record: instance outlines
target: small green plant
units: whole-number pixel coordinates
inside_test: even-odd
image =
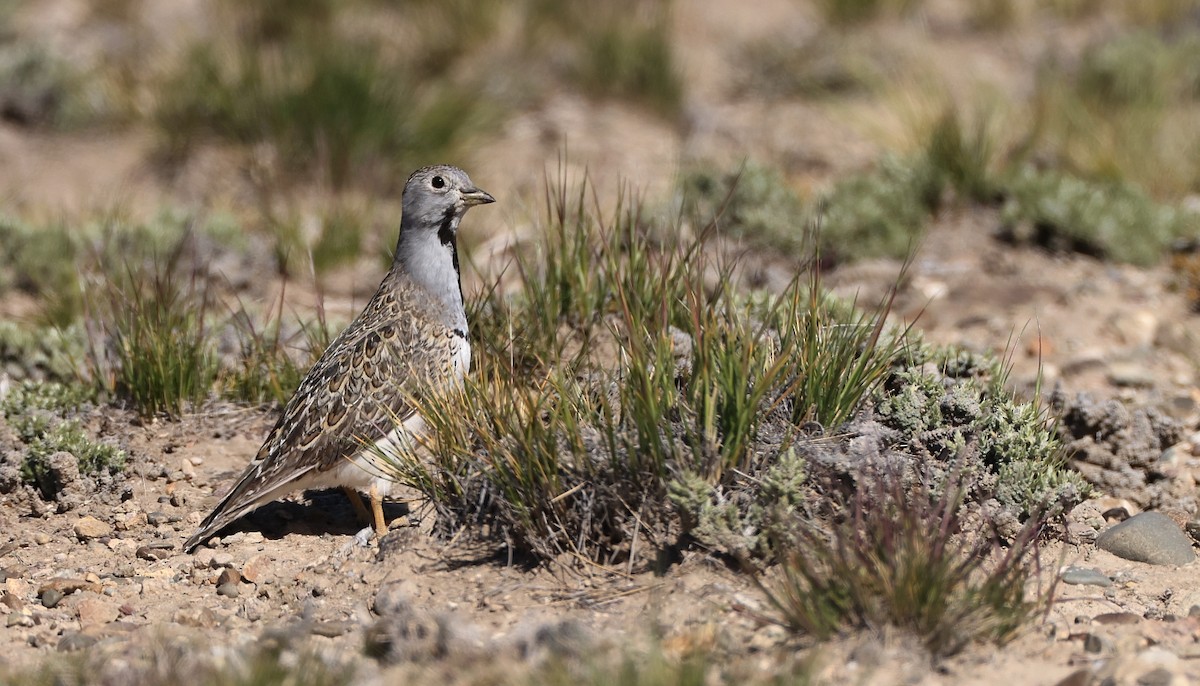
[[[5,666],[0,672],[0,677],[5,683],[26,686],[82,686],[93,683],[115,679],[141,686],[165,686],[184,682],[201,686],[261,686],[269,684],[297,686],[343,686],[358,682],[357,667],[352,661],[335,662],[320,656],[313,648],[295,649],[272,645],[249,648],[229,648],[220,658],[199,654],[194,645],[167,639],[155,639],[147,646],[139,646],[142,653],[132,666],[114,667],[113,660],[105,659],[100,650],[90,648],[80,652],[62,655],[33,666],[20,669]]]
[[[78,246],[64,225],[53,225],[37,227],[13,218],[0,218],[0,293],[9,288],[16,288],[41,298],[45,302],[44,314],[49,323],[65,326],[73,321],[80,309],[80,290],[77,269]]]
[[[914,632],[934,657],[952,656],[974,641],[1004,642],[1050,602],[1052,588],[1028,599],[1025,586],[1039,573],[1038,536],[1045,521],[1033,516],[1005,549],[996,535],[966,530],[963,517],[964,491],[953,483],[934,489],[918,474],[915,479],[887,471],[861,475],[856,496],[845,519],[822,531],[809,522],[796,522],[790,537],[779,544],[781,560],[775,577],[759,582],[781,626],[821,640],[847,628],[893,626]]]
[[[25,445],[25,453],[20,470],[22,479],[27,483],[37,486],[47,499],[53,498],[62,485],[57,483],[56,471],[51,464],[51,457],[62,452],[70,453],[74,457],[79,474],[117,473],[124,467],[125,453],[112,445],[93,440],[82,428],[77,420],[67,418],[82,405],[93,400],[94,390],[84,385],[70,385],[53,382],[35,382],[27,381],[14,386],[0,401],[0,411]]]
[[[781,36],[772,40],[758,40],[746,46],[741,59],[745,75],[740,87],[746,91],[777,98],[839,96],[868,92],[885,81],[882,60],[871,52],[871,46],[852,42],[844,36],[830,35],[822,33],[800,44]]]
[[[11,321],[2,321],[0,325],[0,364],[4,365],[5,371],[19,379],[26,379],[65,382],[77,380],[79,374],[78,365],[83,358],[84,344],[84,332],[78,324],[66,327],[25,326]]]
[[[87,121],[86,107],[85,77],[71,68],[70,63],[33,41],[7,40],[0,44],[0,83],[5,85],[0,91],[0,115],[9,123],[32,127],[58,128]]]
[[[824,200],[820,236],[821,258],[838,262],[881,256],[902,257],[912,253],[924,232],[930,209],[940,201],[941,189],[938,176],[928,164],[920,160],[906,161],[886,156],[875,170],[839,180]]]
[[[90,375],[102,390],[127,402],[144,415],[166,414],[178,417],[188,404],[196,404],[207,398],[218,373],[218,361],[206,319],[212,303],[206,280],[194,273],[186,280],[178,274],[180,252],[150,266],[126,264],[126,273],[100,283],[95,290],[95,299],[89,306],[90,328],[103,332],[109,338],[111,350],[94,345],[87,353]]]
[[[694,170],[682,177],[681,184],[688,211],[694,223],[702,226],[711,219],[718,234],[727,234],[791,252],[800,252],[806,241],[806,229],[809,219],[802,201],[778,169],[749,161],[736,172],[723,173],[709,167]]]
[[[312,248],[312,257],[313,267],[319,274],[334,267],[354,261],[361,253],[367,218],[363,214],[346,207],[338,207],[329,212],[323,219],[320,236]]]
[[[1088,47],[1076,69],[1052,61],[1041,66],[1029,116],[1029,135],[1024,147],[1040,160],[1050,160],[1055,166],[1088,178],[1125,182],[1141,188],[1157,198],[1183,198],[1200,185],[1199,137],[1191,122],[1195,119],[1200,85],[1200,38],[1193,32],[1180,32],[1162,36],[1152,31],[1134,31]]]
[[[1200,214],[1156,203],[1140,190],[1122,182],[1092,182],[1066,173],[1025,169],[1009,184],[1003,215],[1006,236],[1015,241],[1032,243],[1056,250],[1074,251],[1107,259],[1143,265],[1152,264],[1163,258],[1172,243],[1182,238],[1200,236]]]
[[[580,81],[588,88],[602,95],[621,97],[645,102],[658,111],[673,116],[682,105],[683,81],[674,62],[670,41],[668,21],[664,11],[648,21],[614,21],[598,30],[588,31],[583,42],[585,55],[578,66]]]
[[[684,83],[674,56],[670,31],[670,3],[659,0],[617,0],[599,5],[580,0],[529,0],[525,5],[524,21],[525,43],[533,61],[544,61],[548,54],[564,66],[558,70],[571,84],[599,97],[621,99],[641,103],[668,119],[676,118],[682,104]]]

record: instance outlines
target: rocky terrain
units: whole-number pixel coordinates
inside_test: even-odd
[[[1200,682],[1200,589],[1193,549],[1199,533],[1200,423],[1196,298],[1166,257],[1142,266],[1010,241],[996,205],[953,204],[935,211],[908,267],[897,257],[850,261],[827,272],[824,283],[839,295],[874,304],[900,279],[893,319],[913,323],[926,341],[1000,355],[1012,365],[1008,385],[1027,398],[1039,395],[1057,411],[1071,466],[1095,487],[1091,497],[1065,514],[1063,527],[1040,548],[1037,589],[1054,586],[1051,608],[1004,646],[975,645],[948,659],[932,662],[912,639],[888,628],[843,635],[814,647],[765,619],[771,609],[753,580],[725,558],[695,547],[670,564],[608,567],[580,558],[531,565],[499,547],[434,537],[432,510],[418,498],[388,503],[395,525],[384,539],[363,546],[355,537],[361,526],[341,492],[302,493],[263,508],[192,555],[180,545],[255,454],[278,409],[209,400],[176,419],[150,419],[111,404],[87,404],[75,419],[89,436],[125,451],[125,466],[114,474],[82,475],[73,460],[50,454],[43,477],[55,483],[52,496],[23,479],[21,428],[0,415],[0,592],[4,676],[74,670],[104,684],[193,674],[266,655],[277,663],[308,665],[334,683],[521,683],[522,675],[564,661],[587,666],[631,648],[679,661],[700,651],[728,662],[687,684],[778,674],[830,684],[1180,684]],[[589,172],[606,195],[628,180],[651,200],[671,197],[680,168],[700,159],[734,164],[748,157],[775,161],[800,194],[824,191],[839,175],[864,169],[903,136],[904,98],[883,109],[871,98],[778,97],[750,86],[736,56],[745,44],[818,33],[816,4],[775,0],[747,12],[740,2],[674,2],[670,30],[688,86],[679,126],[634,105],[565,92],[548,94],[472,145],[459,161],[498,201],[494,215],[473,214],[463,225],[473,263],[463,276],[466,289],[481,289],[514,243],[531,236],[545,170],[559,163],[565,145],[567,173]],[[142,124],[67,131],[28,127],[8,116],[0,125],[0,196],[8,213],[78,219],[120,206],[140,217],[173,205],[244,215],[255,201],[254,171],[222,144],[203,147],[168,174],[158,162],[155,134]],[[1016,97],[1033,89],[1027,67],[1053,43],[1077,47],[1121,25],[1108,15],[1077,23],[1026,19],[1011,31],[977,32],[959,3],[930,1],[916,19],[895,20],[875,37],[914,59],[963,66],[941,74],[951,96],[985,86]],[[334,321],[345,321],[373,290],[385,267],[366,255],[311,280],[279,278],[268,247],[252,240],[247,251],[214,251],[231,292],[309,313],[321,302]],[[23,31],[88,54],[106,36],[79,1],[56,0],[22,15]],[[770,288],[791,279],[804,260],[750,241],[747,279]],[[183,37],[204,3],[189,2],[144,16],[160,37]],[[39,301],[19,288],[0,294],[0,317],[19,324],[37,321]],[[393,239],[397,199],[382,197],[370,212],[390,217],[371,240],[385,246]],[[291,202],[309,212],[325,188],[293,190]],[[0,373],[0,399],[20,387],[19,364]]]

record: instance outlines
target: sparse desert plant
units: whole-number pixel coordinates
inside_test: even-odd
[[[82,360],[85,347],[82,327],[77,324],[65,327],[51,327],[20,324],[12,321],[2,321],[0,325],[0,364],[4,365],[5,372],[19,379],[64,382],[79,380],[78,366]]]
[[[1003,215],[1006,236],[1014,241],[1032,243],[1055,250],[1069,250],[1107,259],[1144,265],[1161,260],[1174,241],[1200,235],[1200,214],[1157,203],[1135,187],[1123,182],[1092,182],[1066,173],[1025,169],[1010,182]]]
[[[940,199],[942,185],[930,165],[920,159],[906,160],[886,156],[874,170],[840,179],[824,200],[824,210],[821,216],[820,246],[822,258],[836,262],[880,256],[902,257],[912,253],[924,232],[930,210]]]
[[[687,210],[694,223],[702,226],[710,220],[719,234],[734,236],[790,252],[802,254],[809,220],[803,202],[779,169],[748,161],[738,170],[726,173],[712,168],[697,168],[684,175],[680,182]]]
[[[1031,103],[1026,147],[1040,160],[1049,160],[1054,166],[1087,178],[1122,181],[1139,187],[1159,199],[1178,199],[1200,187],[1199,138],[1193,124],[1198,111],[1200,39],[1195,32],[1183,31],[1162,36],[1148,31],[1134,31],[1088,47],[1075,70],[1052,60],[1039,68],[1037,88]]]
[[[88,305],[89,329],[108,342],[109,349],[94,342],[88,352],[89,374],[103,391],[127,402],[144,415],[166,414],[178,417],[187,405],[199,403],[207,398],[218,373],[218,362],[207,319],[212,304],[207,280],[195,273],[184,277],[177,268],[180,252],[149,266],[126,264],[125,273],[112,275],[94,287],[94,298]]]
[[[489,315],[512,321],[489,321],[476,349],[475,370],[460,392],[425,398],[421,408],[431,429],[432,462],[404,452],[389,456],[398,477],[427,495],[445,532],[483,521],[507,542],[511,554],[529,554],[545,560],[566,552],[604,561],[633,561],[651,548],[670,546],[677,516],[670,485],[681,474],[693,475],[709,488],[747,477],[756,484],[803,481],[802,475],[768,477],[794,425],[790,407],[802,418],[836,423],[850,415],[902,349],[901,335],[882,329],[882,314],[859,315],[851,308],[807,296],[807,284],[797,281],[782,295],[743,299],[729,287],[732,264],[716,261],[703,249],[708,231],[695,243],[660,243],[652,236],[672,234],[649,227],[636,207],[618,208],[606,223],[579,204],[588,195],[552,192],[550,197],[568,200],[565,207],[551,203],[551,244],[566,252],[540,256],[543,261],[566,255],[558,264],[524,263],[525,295],[503,300],[495,288],[485,293]],[[810,377],[834,381],[838,392],[815,394],[804,384]],[[725,286],[706,289],[706,272]]]
[[[880,58],[871,51],[870,46],[851,42],[846,36],[821,33],[800,44],[784,35],[771,40],[758,40],[746,46],[742,51],[741,63],[745,76],[739,87],[744,91],[775,98],[835,96],[860,93],[871,90],[884,79]]]
[[[90,475],[106,472],[115,474],[124,467],[125,453],[111,444],[93,440],[75,419],[69,418],[83,404],[93,400],[94,389],[78,384],[71,385],[54,382],[37,382],[25,381],[11,388],[0,401],[0,411],[24,445],[24,455],[20,469],[21,479],[39,488],[47,499],[53,497],[61,485],[56,483],[50,462],[52,456],[65,451],[74,457],[79,474]]]
[[[796,522],[789,537],[779,543],[780,561],[775,575],[759,582],[780,624],[798,632],[821,640],[847,628],[893,626],[915,633],[934,657],[952,656],[974,641],[1005,642],[1050,602],[1053,585],[1028,598],[1026,587],[1039,571],[1038,538],[1044,519],[1031,516],[1016,538],[1003,545],[999,536],[965,526],[962,488],[954,482],[934,489],[919,471],[912,475],[884,471],[860,476],[857,492],[843,520],[823,529],[811,522]]]
[[[53,324],[65,326],[71,323],[78,314],[80,306],[80,290],[76,263],[80,247],[64,225],[57,224],[37,226],[9,217],[0,218],[0,291],[10,288],[16,288],[41,298],[45,304],[43,311],[46,319]]]
[[[288,172],[283,178],[314,177],[339,189],[351,183],[393,186],[401,172],[419,160],[452,158],[455,144],[484,119],[488,105],[473,86],[448,79],[422,81],[417,69],[369,35],[327,35],[339,7],[332,3],[311,3],[313,10],[279,9],[278,13],[230,6],[228,11],[245,26],[242,30],[231,30],[215,43],[197,45],[160,87],[154,116],[163,140],[163,149],[170,158],[183,157],[196,142],[208,136],[244,145],[268,144],[279,153]]]
[[[533,47],[530,57],[543,60],[545,55],[555,55],[564,66],[560,70],[567,80],[596,96],[640,102],[667,118],[674,118],[681,107],[684,83],[672,48],[670,17],[671,3],[664,0],[617,0],[600,5],[579,0],[530,0],[526,5],[524,16],[526,44]]]

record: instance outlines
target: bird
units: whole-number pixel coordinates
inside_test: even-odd
[[[470,207],[496,202],[493,196],[477,187],[463,170],[440,164],[415,170],[404,186],[399,236],[391,267],[365,308],[332,342],[306,374],[257,453],[236,482],[183,545],[189,553],[237,519],[263,505],[301,490],[342,487],[361,518],[368,521],[380,538],[387,530],[381,503],[394,483],[379,466],[380,451],[407,444],[425,428],[415,405],[421,392],[455,387],[469,371],[471,354],[457,249],[457,233],[464,214]],[[357,491],[366,491],[372,503],[369,514]]]

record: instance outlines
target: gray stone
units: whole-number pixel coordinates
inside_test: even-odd
[[[1096,569],[1071,566],[1062,573],[1061,577],[1062,583],[1077,585],[1093,585],[1105,587],[1111,586],[1111,579],[1106,575]]]
[[[64,598],[64,594],[60,591],[56,589],[47,589],[41,596],[41,604],[48,609],[52,609],[56,607],[60,601]]]
[[[57,650],[61,652],[73,652],[85,649],[90,647],[97,643],[97,638],[79,632],[69,631],[63,634],[57,645]]]
[[[1143,512],[1102,532],[1096,539],[1097,547],[1125,559],[1159,565],[1180,565],[1192,562],[1195,558],[1191,540],[1170,517],[1157,512]]]

